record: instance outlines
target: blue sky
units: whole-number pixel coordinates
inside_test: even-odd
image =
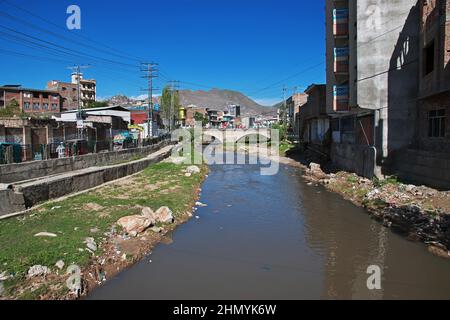
[[[21,0],[0,0],[0,53],[1,63],[0,84],[21,84],[28,87],[43,88],[50,79],[68,80],[71,74],[67,67],[76,64],[89,64],[90,68],[85,71],[85,77],[98,79],[98,97],[106,97],[121,93],[130,96],[138,96],[145,83],[140,77],[139,61],[143,59],[159,62],[162,76],[157,80],[157,87],[163,87],[167,79],[181,80],[181,89],[206,90],[210,87],[237,90],[268,106],[281,100],[283,84],[287,86],[289,94],[297,87],[299,91],[313,83],[325,82],[325,41],[324,0],[307,1],[303,0],[180,0],[165,1],[143,0],[112,1],[74,0],[43,1]],[[66,8],[74,3],[81,8],[81,30],[69,31],[66,27]]]

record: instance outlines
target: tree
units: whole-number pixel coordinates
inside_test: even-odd
[[[162,115],[163,119],[165,119],[167,124],[168,122],[169,124],[169,119],[172,118],[172,125],[175,118],[176,119],[180,108],[179,95],[178,91],[173,92],[173,102],[172,99],[172,91],[170,87],[166,86],[163,90],[160,103],[160,111]],[[172,101],[173,103],[173,108],[171,111],[172,105]]]
[[[195,112],[194,117],[195,121],[197,122],[201,122],[202,124],[202,126],[206,126],[208,122],[208,120],[203,114],[199,112]]]
[[[23,111],[20,108],[20,106],[18,102],[14,99],[12,99],[2,110],[0,107],[0,117],[8,118],[10,117],[19,116],[23,115]]]
[[[107,105],[109,104],[105,101],[91,101],[87,103],[86,109],[95,108],[101,108],[109,106]]]

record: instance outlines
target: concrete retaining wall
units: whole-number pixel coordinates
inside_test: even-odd
[[[9,185],[4,185],[0,190],[0,216],[24,210],[42,202],[89,189],[103,184],[107,182],[119,179],[143,170],[152,164],[159,162],[171,154],[172,147],[167,146],[143,159],[121,164],[99,167],[93,167],[84,169],[26,182]]]
[[[22,163],[18,164],[0,165],[0,183],[10,183],[32,179],[72,171],[78,170],[95,166],[101,166],[122,161],[126,161],[136,156],[145,156],[169,144],[169,141],[163,141],[158,144],[146,147],[101,153],[78,156],[69,158],[55,159]]]
[[[9,213],[21,211],[25,209],[25,204],[23,194],[19,193],[15,193],[12,189],[9,189],[5,184],[0,187],[0,216]]]
[[[450,190],[450,154],[446,153],[440,153],[410,149],[407,149],[397,153],[396,162],[397,174],[401,179],[414,184],[421,185],[421,184],[444,190]]]

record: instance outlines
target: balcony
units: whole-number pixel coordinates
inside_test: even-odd
[[[333,12],[333,33],[334,37],[339,38],[344,37],[348,37],[349,33],[349,10],[347,9],[334,9]]]
[[[349,48],[347,47],[341,47],[339,48],[334,48],[334,72],[335,74],[339,74],[348,75],[349,71]]]
[[[334,86],[333,89],[333,110],[336,112],[348,112],[349,110],[349,86],[347,85],[342,85],[340,86]]]

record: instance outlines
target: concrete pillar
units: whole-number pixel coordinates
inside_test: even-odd
[[[0,125],[0,142],[5,142],[6,140],[6,130],[4,126],[2,125]]]
[[[46,126],[46,137],[47,135],[46,143],[49,144],[53,142],[54,135],[53,128],[51,125],[47,125],[49,126]]]

